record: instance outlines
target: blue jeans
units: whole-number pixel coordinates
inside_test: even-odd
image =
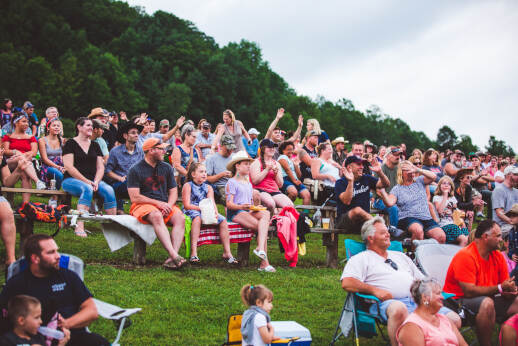
[[[48,167],[47,170],[47,176],[49,183],[51,179],[55,179],[56,181],[56,189],[59,190],[63,181],[63,173],[61,173],[61,171],[53,167]]]
[[[379,199],[376,199],[373,205],[374,208],[381,210],[388,213],[390,225],[397,227],[399,219],[397,206],[395,205],[391,207],[386,207],[383,202],[383,200],[378,198]]]
[[[80,180],[73,178],[66,178],[63,182],[63,190],[75,196],[79,197],[78,201],[78,205],[83,205],[89,208],[91,204],[93,196],[93,191],[92,186]],[[116,208],[117,205],[113,188],[109,185],[102,181],[98,185],[97,193],[103,198],[104,202],[104,206],[105,210],[108,209]]]
[[[124,199],[129,199],[128,191],[127,186],[127,181],[123,181],[125,182],[116,182],[111,185],[113,187],[117,200],[117,209],[120,210],[124,210]]]

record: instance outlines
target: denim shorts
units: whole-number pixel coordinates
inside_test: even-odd
[[[286,176],[285,178],[284,176],[284,182],[282,187],[281,188],[281,189],[285,194],[287,189],[290,186],[294,186],[299,194],[302,190],[307,189],[305,185],[304,184],[296,185]]]
[[[234,217],[237,215],[241,212],[245,212],[247,210],[241,210],[243,209],[237,210],[227,209],[226,217],[228,222],[233,222]]]
[[[387,322],[388,318],[387,319],[386,311],[390,304],[396,301],[402,302],[407,308],[409,314],[413,312],[417,308],[417,304],[413,300],[411,297],[406,297],[402,298],[390,299],[380,302],[380,314],[384,322]],[[453,311],[448,308],[443,306],[438,312],[443,315],[445,315]],[[377,304],[371,304],[369,311],[372,314],[377,315],[378,311],[377,310]]]
[[[439,227],[439,225],[432,219],[425,220],[411,217],[407,217],[409,218],[400,219],[398,223],[398,228],[407,231],[409,226],[410,226],[414,223],[419,223],[423,228],[425,232],[430,230],[431,229]]]

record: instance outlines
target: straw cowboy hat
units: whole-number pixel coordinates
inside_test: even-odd
[[[349,141],[344,139],[344,137],[338,137],[331,142],[333,146],[334,146],[339,143],[343,143],[345,144],[349,143]]]
[[[511,217],[518,216],[518,203],[514,203],[516,204],[513,204],[510,210],[505,213],[505,214],[507,217]]]
[[[235,173],[235,165],[240,162],[243,161],[249,161],[251,162],[255,160],[251,159],[246,152],[247,151],[239,151],[232,156],[232,160],[227,164],[226,168],[230,171],[234,173]]]

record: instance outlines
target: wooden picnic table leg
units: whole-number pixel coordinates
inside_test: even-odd
[[[323,234],[323,245],[326,246],[326,258],[327,266],[334,269],[337,268],[338,264],[338,234]]]
[[[237,258],[242,267],[243,266],[248,266],[249,262],[250,242],[242,242],[238,244]]]
[[[18,219],[14,222],[16,222],[16,228],[17,230],[20,234],[20,245],[19,249],[21,254],[23,254],[24,244],[27,238],[35,232],[33,231],[34,223],[32,220]]]
[[[146,263],[146,247],[147,245],[144,240],[142,240],[139,236],[135,235],[131,235],[134,237],[134,243],[133,260],[134,264],[139,265],[145,265]]]

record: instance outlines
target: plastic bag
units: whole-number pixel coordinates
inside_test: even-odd
[[[211,199],[206,198],[206,199],[201,200],[199,204],[199,208],[201,209],[201,216],[202,224],[208,225],[217,224],[217,220],[216,211],[214,205],[214,204]]]

